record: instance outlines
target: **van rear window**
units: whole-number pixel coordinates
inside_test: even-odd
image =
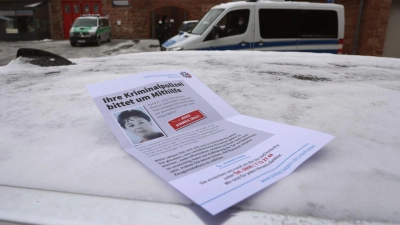
[[[299,38],[338,38],[338,17],[336,11],[322,10],[300,10],[299,19]]]
[[[326,10],[307,10],[285,9],[259,9],[259,28],[261,37],[265,39],[280,39],[284,38],[288,39],[293,38],[293,39],[300,38],[338,38],[338,17],[336,11]]]

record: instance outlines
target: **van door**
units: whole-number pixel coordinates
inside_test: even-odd
[[[99,18],[100,24],[100,32],[102,39],[102,41],[106,41],[109,40],[110,36],[110,29],[111,31],[109,21],[107,18],[101,18],[100,20]]]
[[[297,51],[298,27],[299,4],[293,3],[289,4],[256,4],[255,11],[256,18],[255,27],[254,50],[267,51]]]
[[[340,24],[339,20],[340,16],[340,11],[337,10],[340,8],[336,8],[330,7],[325,9],[320,6],[307,6],[307,8],[301,5],[299,13],[299,30],[298,51],[307,52],[326,53],[330,53],[337,54],[338,52],[340,41],[339,32]],[[330,4],[327,6],[331,6]],[[317,23],[314,21],[318,21]]]
[[[239,9],[233,9],[227,12],[217,24],[218,29],[217,34],[215,39],[211,40],[211,50],[248,50],[252,49],[252,45],[254,37],[254,4],[249,4],[249,7],[242,7]]]

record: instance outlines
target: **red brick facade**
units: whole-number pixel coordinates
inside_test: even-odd
[[[386,31],[390,13],[390,8],[392,0],[336,0],[335,3],[344,5],[345,9],[345,36],[344,41],[343,54],[353,54],[354,50],[355,38],[361,2],[364,2],[357,43],[356,54],[361,55],[382,56],[385,39]],[[199,19],[212,7],[218,4],[226,2],[230,2],[230,0],[131,0],[131,6],[118,8],[112,7],[112,0],[101,0],[102,9],[102,14],[109,15],[113,28],[113,34],[114,38],[130,38],[135,39],[146,38],[150,38],[150,12],[157,8],[165,6],[175,6],[188,11],[188,19]],[[63,39],[63,24],[61,0],[49,0],[51,27],[52,32],[51,34],[53,39]],[[325,0],[306,0],[309,2],[318,2],[325,3]],[[121,26],[116,26],[117,21],[121,21]]]
[[[363,14],[361,22],[360,32],[360,36],[358,42],[359,44],[357,54],[361,55],[365,55],[382,56],[385,40],[386,35],[386,31],[388,24],[390,13],[390,7],[393,0],[369,0],[365,2]]]
[[[122,25],[114,28],[113,32],[114,38],[149,38],[150,34],[150,12],[157,8],[165,6],[174,6],[188,11],[190,20],[201,18],[209,9],[217,4],[224,2],[220,0],[204,0],[200,1],[194,0],[151,0],[131,1],[131,7],[127,8],[112,8],[111,5],[112,0],[103,0],[103,13],[110,16],[111,23],[115,25],[117,20],[120,20]],[[208,3],[213,2],[215,3]]]
[[[63,27],[64,23],[62,15],[62,6],[61,1],[49,1],[49,9],[50,13],[49,14],[51,35],[52,39],[58,40],[59,39],[64,39],[64,32]]]

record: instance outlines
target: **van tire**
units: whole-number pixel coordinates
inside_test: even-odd
[[[96,40],[96,44],[95,42],[96,46],[100,46],[101,44],[101,38],[99,35]]]
[[[73,41],[70,41],[71,46],[74,47],[78,44],[77,43]]]
[[[111,33],[110,33],[108,38],[107,41],[107,42],[111,42]]]

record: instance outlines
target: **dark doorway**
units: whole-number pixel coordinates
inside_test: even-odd
[[[189,17],[188,13],[189,12],[184,9],[178,7],[172,6],[164,6],[162,7],[156,8],[151,11],[150,12],[150,37],[152,38],[156,38],[155,28],[161,19],[163,15],[167,15],[169,23],[171,24],[171,37],[177,35],[178,33],[179,28],[183,21],[187,21]]]

